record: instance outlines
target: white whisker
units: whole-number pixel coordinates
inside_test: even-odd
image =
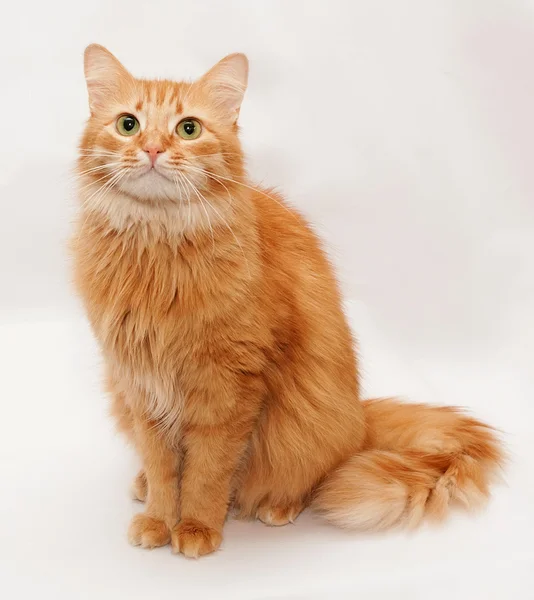
[[[183,188],[184,197],[187,197],[188,205],[188,211],[187,226],[190,227],[192,222],[192,215],[191,200],[190,195],[187,191],[182,173],[178,171],[175,172],[178,177],[180,181],[180,189],[182,190]]]
[[[122,162],[111,162],[104,165],[97,166],[81,171],[77,172],[72,175],[72,178],[82,179],[86,175],[96,172],[104,170],[110,168],[118,167],[122,166]]]
[[[291,215],[298,221],[297,215],[290,210],[290,209],[277,199],[258,188],[251,186],[230,178],[215,174],[207,170],[200,167],[189,164],[184,163],[183,167],[184,166],[202,173],[207,176],[217,181],[221,179],[244,187],[253,191],[257,192],[274,201]]]
[[[210,228],[212,240],[213,254],[215,253],[215,242],[214,233],[209,214],[203,202],[203,196],[199,192],[197,188],[183,172],[182,175],[189,184],[197,196],[200,202],[202,208],[205,212],[209,228]]]
[[[91,200],[95,199],[94,203],[97,203],[103,196],[103,195],[113,187],[128,173],[128,169],[124,169],[116,172],[107,182],[102,185],[82,203],[82,207],[86,207]],[[91,182],[90,186],[91,185],[97,182]]]
[[[85,185],[79,188],[78,187],[78,192],[81,192],[90,187],[96,183],[105,179],[108,177],[113,177],[117,174],[121,172],[123,169],[119,166],[114,169],[108,173],[106,173],[102,176],[95,180],[90,181]],[[81,182],[85,178],[80,178]]]
[[[111,151],[100,148],[96,148],[92,149],[79,149],[77,153],[81,155],[86,154],[100,154],[115,155],[116,153],[115,151]]]
[[[251,274],[249,265],[248,260],[245,255],[243,248],[239,240],[232,229],[228,223],[224,218],[212,204],[203,196],[205,200],[211,208],[219,217],[230,232],[239,246],[246,264],[248,275],[251,280]]]
[[[231,195],[230,191],[226,185],[220,181],[217,182],[226,190],[229,199],[228,204],[231,208],[233,205],[233,198]],[[183,164],[182,167],[186,168],[191,168],[191,165],[187,164]],[[207,171],[203,170],[205,175],[209,177],[209,175]]]
[[[90,201],[98,194],[100,195],[96,199],[97,202],[99,202],[101,197],[103,197],[120,179],[126,175],[127,171],[125,172],[119,172],[112,176],[110,180],[104,184],[99,187],[89,198],[85,199],[82,203],[82,209],[85,209]],[[83,230],[91,214],[89,210],[80,228],[80,232]]]
[[[234,238],[240,249],[246,264],[249,279],[251,279],[251,275],[250,266],[247,258],[244,251],[241,243],[233,230],[222,214],[221,214],[213,204],[209,202],[209,200],[195,188],[195,191],[200,201],[204,200],[211,209],[221,220],[230,232]],[[181,175],[185,177],[185,174],[181,173]],[[228,192],[230,191],[226,188]],[[231,201],[229,204],[231,205]]]
[[[188,99],[192,89],[193,89],[194,82],[188,82],[190,83],[184,82],[183,81],[183,85],[187,85],[189,86],[185,95],[183,98],[181,94],[180,102],[182,105],[183,106],[186,102]]]

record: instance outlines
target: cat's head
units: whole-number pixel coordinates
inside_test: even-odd
[[[86,49],[84,63],[91,115],[81,142],[78,169],[82,202],[87,209],[105,213],[118,223],[126,225],[133,219],[151,219],[161,212],[176,218],[201,219],[201,215],[211,213],[212,217],[224,208],[224,197],[230,203],[231,189],[243,174],[243,159],[238,137],[237,119],[247,83],[248,61],[244,54],[232,54],[223,59],[197,81],[190,83],[161,80],[144,80],[133,77],[109,51],[98,45],[91,45]]]

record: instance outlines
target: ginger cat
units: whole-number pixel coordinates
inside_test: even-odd
[[[140,455],[143,468],[133,483],[135,496],[146,503],[145,511],[135,516],[129,528],[130,543],[150,548],[167,544],[190,558],[217,550],[229,508],[270,525],[285,525],[308,506],[344,528],[380,529],[398,525],[416,526],[425,516],[442,517],[454,500],[470,507],[487,497],[490,480],[502,461],[501,448],[491,428],[451,408],[404,404],[391,399],[361,401],[353,340],[342,309],[337,282],[320,243],[303,218],[272,191],[259,188],[247,179],[238,134],[238,115],[247,83],[248,61],[241,53],[226,57],[194,83],[136,80],[106,48],[92,44],[85,51],[85,69],[91,114],[81,141],[78,163],[81,209],[74,239],[75,281],[105,359],[113,415]]]

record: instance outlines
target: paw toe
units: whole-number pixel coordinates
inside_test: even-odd
[[[169,543],[171,538],[170,531],[166,524],[160,520],[141,513],[137,515],[133,518],[129,528],[128,535],[129,542],[135,546],[140,546],[144,548],[153,548],[163,546]]]
[[[197,558],[206,554],[213,552],[219,548],[222,540],[222,535],[217,530],[210,528],[195,520],[191,519],[181,522],[172,530],[172,546],[175,553],[180,553],[189,558]]]
[[[260,507],[257,512],[257,518],[267,525],[272,526],[282,526],[294,522],[302,510],[302,506],[278,507]]]

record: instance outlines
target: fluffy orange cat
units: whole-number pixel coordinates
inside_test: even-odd
[[[105,47],[90,45],[84,55],[91,115],[80,143],[79,169],[81,210],[74,240],[75,280],[105,359],[113,415],[140,455],[143,467],[134,482],[134,495],[147,504],[144,512],[135,516],[129,528],[130,543],[150,548],[167,544],[190,558],[217,550],[229,509],[274,526],[291,522],[308,506],[336,524],[353,529],[379,529],[400,525],[415,526],[426,516],[441,518],[456,500],[470,508],[488,496],[488,486],[503,457],[492,428],[453,409],[401,403],[391,399],[361,401],[353,339],[342,310],[337,281],[317,238],[303,218],[274,193],[248,181],[238,135],[238,115],[247,83],[248,63],[244,54],[229,55],[193,84],[135,79]]]

